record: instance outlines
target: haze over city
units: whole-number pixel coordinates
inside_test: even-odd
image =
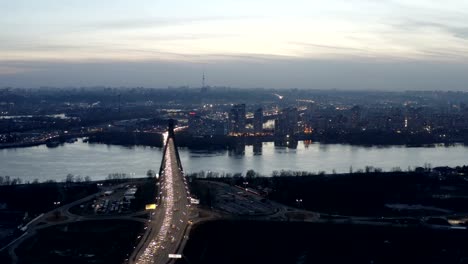
[[[130,1],[23,1],[11,1],[1,0],[0,16],[0,87],[21,87],[32,88],[44,86],[65,87],[97,86],[165,88],[169,86],[182,86],[201,87],[201,75],[206,72],[206,84],[212,86],[319,89],[360,90],[468,90],[468,3],[464,1],[315,1]]]

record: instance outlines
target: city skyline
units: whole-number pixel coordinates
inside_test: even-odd
[[[200,88],[202,72],[207,72],[207,85],[241,87],[337,89],[413,90],[467,90],[468,24],[467,4],[462,1],[439,2],[435,1],[374,1],[357,0],[344,3],[340,1],[297,1],[285,3],[278,1],[180,1],[167,3],[151,1],[140,1],[131,4],[125,1],[57,1],[47,0],[39,2],[19,1],[4,1],[0,17],[2,34],[0,46],[0,86],[29,87],[52,86],[140,86],[160,88],[183,85]]]

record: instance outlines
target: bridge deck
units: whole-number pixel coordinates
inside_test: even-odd
[[[134,253],[135,263],[167,263],[171,260],[167,255],[177,253],[180,244],[184,238],[184,233],[188,223],[188,216],[190,203],[186,186],[177,154],[177,150],[173,138],[169,137],[165,149],[159,183],[158,206],[151,218],[145,235]]]

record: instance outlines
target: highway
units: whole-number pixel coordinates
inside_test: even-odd
[[[140,264],[151,263],[164,264],[172,261],[168,255],[182,252],[180,246],[185,238],[185,233],[188,223],[190,205],[188,189],[182,172],[177,161],[176,150],[173,139],[169,137],[167,143],[165,154],[163,158],[163,168],[161,172],[159,184],[158,205],[155,211],[151,216],[148,222],[147,230],[140,243],[136,246],[135,250],[129,260],[129,263],[136,263]]]

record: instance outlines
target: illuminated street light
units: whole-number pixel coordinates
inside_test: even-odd
[[[296,202],[298,205],[298,207],[301,207],[303,200],[298,198],[297,200],[296,198]]]

